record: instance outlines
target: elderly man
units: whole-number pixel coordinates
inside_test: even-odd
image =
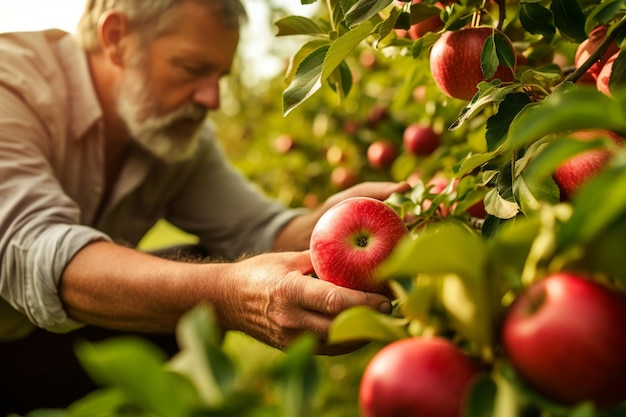
[[[199,302],[211,302],[223,329],[242,331],[271,346],[284,348],[305,330],[320,336],[319,354],[340,354],[351,349],[323,344],[332,319],[342,310],[359,304],[389,312],[390,301],[382,295],[341,288],[307,276],[312,269],[307,249],[311,230],[323,211],[344,198],[361,195],[384,199],[392,193],[407,191],[407,183],[363,183],[331,197],[318,211],[290,210],[261,194],[227,163],[205,121],[207,112],[219,108],[219,80],[230,72],[239,39],[239,26],[245,12],[238,0],[89,0],[75,36],[58,31],[0,34],[0,311],[1,409],[20,412],[37,407],[64,406],[92,389],[71,352],[75,338],[98,339],[122,332],[136,332],[155,340],[172,354],[176,349],[172,334],[179,317]],[[146,254],[132,248],[160,217],[197,236],[205,253],[221,262],[188,263]]]

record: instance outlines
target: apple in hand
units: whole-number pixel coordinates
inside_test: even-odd
[[[472,359],[449,341],[441,337],[420,337],[403,339],[390,343],[378,352],[367,365],[361,381],[359,395],[360,406],[364,417],[388,417],[392,416],[413,417],[458,417],[462,415],[463,405],[467,393],[480,371]]]
[[[506,355],[517,372],[528,384],[546,397],[560,403],[571,405],[588,400],[601,408],[614,406],[626,399],[626,296],[574,273],[561,272],[550,275],[534,283],[512,303],[504,319],[502,329],[502,344]]]
[[[553,174],[553,177],[558,186],[561,193],[561,201],[568,201],[582,185],[599,172],[608,164],[612,154],[610,150],[605,148],[596,148],[575,155],[565,160],[558,166]],[[570,136],[581,141],[598,139],[604,137],[608,137],[617,144],[621,144],[622,140],[618,135],[613,132],[599,129],[592,129],[588,130],[582,130],[571,133]]]
[[[310,254],[313,267],[318,278],[344,287],[371,292],[386,293],[386,284],[375,277],[375,270],[391,253],[402,238],[408,234],[408,229],[397,212],[381,200],[367,197],[352,197],[333,206],[322,215],[314,227],[310,240]]]
[[[430,57],[430,69],[436,84],[449,97],[465,100],[470,100],[477,92],[477,84],[485,79],[481,66],[481,56],[484,43],[489,36],[495,33],[500,33],[489,27],[469,27],[454,31],[447,31],[436,41],[431,50]],[[495,73],[489,80],[497,78],[504,82],[513,81],[515,64],[512,69],[500,64]],[[515,57],[515,53],[512,43],[506,38],[512,53]]]
[[[412,155],[419,156],[429,156],[439,147],[441,142],[439,134],[429,125],[416,122],[408,125],[403,132],[403,144],[405,151]]]
[[[367,158],[371,167],[377,169],[388,168],[392,164],[396,157],[396,150],[394,145],[389,141],[380,139],[382,140],[377,140],[371,143],[367,151]]]

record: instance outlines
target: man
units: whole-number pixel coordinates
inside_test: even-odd
[[[219,107],[219,80],[229,73],[239,39],[239,22],[245,14],[238,0],[89,0],[79,25],[78,38],[56,31],[0,35],[0,191],[0,351],[1,369],[0,403],[9,411],[24,412],[31,408],[65,406],[92,389],[70,350],[77,338],[99,339],[120,332],[137,332],[150,337],[171,353],[176,349],[172,334],[179,317],[199,302],[210,302],[223,329],[242,331],[273,347],[284,348],[305,330],[319,336],[321,354],[339,354],[355,348],[324,345],[330,322],[340,311],[358,304],[389,312],[390,302],[381,295],[349,290],[307,276],[312,269],[307,249],[311,230],[323,211],[344,198],[361,195],[384,199],[392,193],[407,191],[407,183],[363,183],[330,198],[321,209],[311,212],[289,210],[262,195],[227,164],[205,120],[206,113]],[[199,263],[179,262],[140,252],[131,248],[160,217],[199,237],[202,248],[218,262]]]

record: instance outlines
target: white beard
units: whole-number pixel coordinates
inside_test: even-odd
[[[206,119],[207,112],[205,108],[191,103],[163,115],[158,115],[156,110],[147,78],[141,71],[141,67],[137,61],[128,70],[117,86],[116,93],[116,102],[118,115],[124,121],[133,140],[156,157],[168,163],[179,162],[189,158],[196,151],[199,141],[200,128]]]

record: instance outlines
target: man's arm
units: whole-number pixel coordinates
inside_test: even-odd
[[[350,346],[329,346],[324,344],[332,320],[342,311],[352,306],[363,305],[388,313],[391,307],[385,296],[343,288],[308,276],[312,269],[308,252],[289,252],[264,254],[233,263],[219,263],[197,264],[171,261],[159,258],[108,242],[94,242],[80,250],[66,268],[59,286],[60,296],[69,315],[82,322],[117,329],[153,332],[172,332],[182,314],[200,302],[207,302],[213,305],[220,324],[226,330],[240,330],[271,346],[284,348],[303,332],[313,332],[322,342],[317,353],[335,354],[353,350]]]

